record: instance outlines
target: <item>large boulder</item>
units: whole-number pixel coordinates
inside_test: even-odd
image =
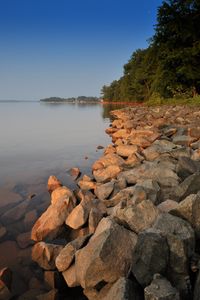
[[[63,272],[62,273],[64,279],[67,284],[68,287],[75,287],[79,286],[79,282],[77,278],[76,267],[75,269],[75,264],[74,264],[72,265],[68,268],[68,269]]]
[[[145,300],[180,300],[180,297],[178,292],[171,284],[167,279],[158,274],[156,274],[155,273],[154,278],[150,285],[146,287],[144,291],[145,295]]]
[[[76,201],[75,197],[73,193],[70,189],[65,186],[61,186],[63,187],[59,187],[54,190],[51,195],[51,204],[56,204],[56,203],[60,198],[69,197],[72,202],[76,203]]]
[[[163,139],[164,140],[157,140],[149,147],[144,150],[143,151],[144,157],[145,155],[146,160],[150,160],[150,161],[155,159],[160,156],[160,155],[164,153],[168,153],[177,148],[180,148],[180,146],[178,146],[171,142],[167,140]]]
[[[39,242],[35,244],[32,249],[32,260],[38,263],[38,265],[42,268],[46,270],[53,270],[56,268],[55,261],[56,258],[59,254],[63,248],[63,246],[62,245],[58,245],[41,242]]]
[[[114,222],[114,220],[108,217],[102,219],[99,224],[94,234],[87,245],[76,253],[76,257],[75,261],[76,271],[79,283],[84,288],[90,288],[94,287],[99,283],[103,281],[110,283],[114,282],[121,277],[127,276],[131,265],[132,259],[132,253],[134,250],[137,240],[137,235]]]
[[[56,189],[59,187],[63,186],[62,185],[61,181],[55,176],[53,175],[51,175],[48,179],[47,187],[48,191],[50,194]]]
[[[119,145],[121,146],[117,146],[116,151],[116,153],[120,156],[125,157],[129,157],[131,155],[135,154],[138,150],[138,146],[136,145]]]
[[[89,300],[95,300],[93,299],[100,300],[112,300],[110,299],[119,300],[140,300],[144,297],[142,297],[140,291],[136,285],[135,286],[134,282],[124,277],[120,277],[115,283],[105,285],[99,292],[95,289],[86,289],[84,290],[84,294],[86,295]]]
[[[138,233],[152,226],[157,218],[159,211],[155,205],[149,200],[145,200],[135,205],[128,206],[124,208],[120,208],[116,209],[114,213],[114,217],[116,220],[118,222],[136,233]]]
[[[33,227],[31,235],[31,239],[35,241],[41,241],[46,238],[48,238],[52,239],[56,237],[58,233],[62,230],[62,227],[67,217],[73,209],[75,205],[73,198],[67,197],[69,196],[66,196],[59,198],[55,203],[50,205],[47,210],[43,213],[39,219],[38,219]]]
[[[150,284],[152,280],[155,273],[165,274],[167,268],[169,257],[169,249],[166,238],[162,235],[160,231],[151,228],[141,232],[138,236],[138,240],[135,248],[133,252],[132,272],[139,283],[144,287]]]
[[[99,159],[93,164],[92,169],[94,171],[100,169],[105,168],[109,166],[114,165],[122,166],[124,164],[124,160],[119,156],[116,154],[112,153],[110,154],[106,154],[108,155],[103,156]]]
[[[196,194],[199,190],[200,192],[200,173],[194,173],[186,178],[185,180],[176,187],[172,189],[170,196],[171,199],[174,200],[178,201],[178,202],[184,199],[191,194]]]
[[[175,287],[180,291],[181,299],[187,299],[188,295],[188,289],[189,267],[189,261],[194,251],[195,247],[195,239],[194,232],[190,224],[186,221],[180,218],[167,213],[159,215],[154,225],[154,228],[159,230],[163,233],[161,234],[166,237],[169,246],[170,256],[169,260],[167,273],[170,280]]]
[[[192,195],[187,196],[184,200],[179,203],[177,207],[171,210],[170,213],[177,216],[182,218],[186,220],[191,224],[195,231],[197,237],[200,238],[200,195],[194,194],[190,194]]]

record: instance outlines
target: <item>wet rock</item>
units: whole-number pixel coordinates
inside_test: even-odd
[[[155,273],[165,274],[167,268],[169,256],[169,249],[166,238],[162,236],[161,232],[159,230],[151,229],[147,229],[139,234],[137,243],[135,248],[133,252],[132,271],[135,277],[140,284],[145,288],[151,282]]]
[[[98,283],[103,281],[108,282],[113,282],[123,276],[127,275],[131,264],[132,258],[132,251],[134,250],[137,240],[137,236],[133,233],[127,230],[121,226],[115,223],[112,219],[108,218],[103,218],[100,222],[94,234],[87,245],[76,253],[76,257],[75,262],[76,272],[79,282],[83,288],[91,287],[95,287]],[[118,262],[116,265],[116,261]]]
[[[107,199],[109,197],[113,190],[114,186],[114,182],[113,181],[103,184],[96,185],[96,187],[94,191],[96,196],[101,200]]]
[[[62,272],[62,274],[69,288],[70,287],[75,287],[80,285],[78,280],[77,277],[75,265],[74,263],[71,267],[66,270],[67,271]]]
[[[62,197],[57,200],[55,204],[51,204],[48,208],[41,216],[36,222],[32,230],[31,237],[32,240],[36,241],[40,241],[48,237],[48,238],[52,239],[57,236],[57,235],[60,231],[67,217],[73,209],[75,205],[75,204],[72,198],[66,197]]]
[[[70,242],[62,249],[57,257],[56,256],[56,261],[55,261],[57,269],[61,272],[67,270],[73,261],[75,256],[76,251],[83,247],[85,243],[86,243],[90,236],[91,235],[86,235],[88,236],[79,237],[74,240]]]
[[[55,176],[53,175],[51,175],[48,180],[47,188],[49,193],[51,194],[53,191],[59,187],[63,186],[62,185],[61,181]]]
[[[100,145],[98,145],[97,148],[99,150],[104,149],[104,146]]]
[[[184,299],[188,297],[188,289],[189,267],[189,259],[194,251],[195,245],[195,241],[194,232],[192,228],[188,222],[178,217],[171,215],[167,213],[159,216],[154,225],[154,228],[159,230],[163,233],[161,234],[166,237],[169,248],[170,254],[167,273],[172,283],[180,292],[181,297]]]
[[[16,239],[19,246],[19,247],[23,249],[24,248],[26,248],[33,244],[33,242],[31,240],[31,232],[24,232],[17,236],[17,239]]]
[[[22,202],[14,207],[10,209],[1,216],[1,222],[6,225],[10,223],[13,223],[21,219],[24,215],[27,209],[30,200],[26,200]]]
[[[79,176],[80,178],[81,173],[79,168],[75,167],[70,169],[70,174],[75,181]]]
[[[4,188],[1,188],[0,191],[0,200],[1,198],[0,205],[0,209],[1,213],[5,212],[9,208],[12,206],[17,204],[22,201],[22,197],[18,194],[13,192],[8,189]]]
[[[4,226],[0,224],[0,239],[4,237],[5,236],[7,232],[6,227],[4,227]]]
[[[120,156],[125,157],[129,157],[131,155],[135,154],[138,150],[138,146],[136,145],[120,145],[122,146],[118,146],[116,149],[116,153]]]
[[[7,300],[11,299],[12,295],[11,291],[12,273],[12,272],[9,268],[5,268],[1,270],[0,271],[0,299],[3,300]]]
[[[93,171],[93,175],[94,175],[96,181],[100,183],[105,183],[112,179],[116,178],[119,173],[120,173],[121,169],[118,165],[111,165],[103,169],[98,169],[100,170]]]
[[[135,205],[129,206],[121,209],[121,208],[116,210],[114,214],[114,217],[119,223],[135,232],[136,233],[138,233],[152,226],[154,223],[159,213],[158,209],[156,208],[150,200],[145,200]]]
[[[63,248],[63,246],[61,245],[50,244],[42,242],[39,242],[35,244],[32,249],[32,260],[38,263],[38,265],[42,268],[46,270],[53,270],[56,268],[55,264],[55,260]]]
[[[157,208],[158,208],[160,212],[165,213],[169,212],[174,209],[178,206],[178,203],[175,201],[168,199],[158,205]]]
[[[180,297],[178,292],[171,284],[167,279],[158,274],[154,275],[154,278],[150,285],[146,287],[144,291],[145,293],[145,300],[180,300]]]
[[[31,229],[32,229],[33,226],[37,219],[37,211],[34,209],[30,211],[25,214],[24,221],[24,227],[26,231],[27,229],[27,231]]]

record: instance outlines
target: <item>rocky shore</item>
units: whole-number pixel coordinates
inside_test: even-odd
[[[26,299],[51,300],[59,299],[120,300],[185,300],[200,300],[200,275],[199,270],[200,246],[200,112],[197,107],[170,106],[154,107],[146,107],[141,106],[112,111],[113,121],[111,125],[105,132],[111,136],[113,143],[105,148],[104,155],[92,165],[92,176],[81,175],[79,169],[74,168],[71,173],[77,183],[77,189],[73,191],[66,187],[54,176],[50,176],[48,183],[48,189],[51,201],[48,207],[35,223],[32,229],[31,238],[35,243],[32,249],[32,258],[43,270],[41,279],[43,286],[36,277],[29,291],[18,298],[22,300]],[[0,299],[11,299],[10,287],[12,279],[9,269],[3,269],[0,273]]]

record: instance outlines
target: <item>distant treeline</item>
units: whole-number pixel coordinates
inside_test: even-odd
[[[158,9],[157,14],[157,23],[155,27],[155,34],[150,40],[148,49],[139,49],[134,52],[127,64],[124,65],[124,74],[119,80],[115,80],[108,86],[103,86],[102,91],[102,97],[104,101],[115,102],[121,101],[130,102],[141,102],[146,101],[152,98],[190,98],[200,94],[200,0],[165,0]]]
[[[95,103],[100,101],[100,98],[96,97],[94,97],[80,96],[76,98],[74,97],[68,98],[52,97],[42,99],[39,101],[46,102],[52,102],[57,103],[55,102],[60,103],[64,102],[77,103]]]

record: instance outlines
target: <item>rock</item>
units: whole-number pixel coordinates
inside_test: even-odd
[[[14,207],[10,209],[1,216],[1,222],[6,225],[10,223],[13,223],[21,219],[24,215],[27,209],[30,200],[26,200],[22,202]]]
[[[89,214],[91,207],[88,205],[84,205],[81,203],[78,205],[77,205],[67,217],[65,222],[70,228],[77,229],[81,228],[86,222],[88,220]]]
[[[79,176],[80,178],[81,173],[79,168],[75,167],[70,169],[70,174],[75,181]]]
[[[42,268],[46,270],[53,270],[56,268],[55,264],[55,260],[63,248],[63,246],[61,245],[50,244],[42,242],[39,242],[35,244],[32,249],[32,260],[38,263],[38,265]]]
[[[136,187],[130,187],[126,188],[118,192],[115,196],[108,200],[103,201],[103,203],[107,206],[105,207],[110,207],[115,206],[119,203],[123,201],[127,202],[134,194],[136,189],[134,188]]]
[[[152,201],[153,204],[157,203],[157,199],[159,198],[160,192],[160,187],[157,182],[151,179],[145,179],[147,180],[142,180],[142,181],[137,183],[135,186],[135,188],[140,187],[144,190],[146,194],[148,199]]]
[[[173,137],[173,143],[177,145],[186,146],[190,146],[190,144],[194,142],[197,139],[187,135],[177,135]]]
[[[69,288],[70,287],[75,287],[80,285],[78,280],[77,277],[75,265],[74,263],[71,267],[66,270],[67,271],[62,272],[62,274]]]
[[[49,193],[51,194],[53,191],[59,187],[63,186],[62,185],[61,181],[55,176],[53,175],[51,175],[48,180],[47,188]]]
[[[34,226],[33,227],[31,235],[31,239],[35,241],[42,241],[43,239],[48,237],[48,238],[52,239],[57,236],[57,235],[60,231],[67,217],[73,209],[75,205],[75,204],[72,198],[66,197],[62,198],[61,196],[61,198],[57,200],[55,204],[51,204],[48,208],[41,216],[36,222]]]
[[[92,181],[80,180],[78,183],[79,187],[84,191],[94,190],[96,187],[96,183]]]
[[[178,146],[171,142],[167,140],[156,140],[151,146],[144,150],[143,149],[143,153],[146,159],[147,160],[151,161],[155,159],[160,156],[160,155],[164,153],[168,153],[177,148],[178,148]]]
[[[112,134],[112,136],[115,140],[119,138],[127,139],[130,135],[131,134],[127,132],[129,131],[125,129],[121,129],[117,131]]]
[[[16,262],[18,259],[19,251],[19,247],[18,249],[17,244],[15,241],[7,240],[1,243],[0,244],[0,269],[3,268],[7,267],[11,267],[16,264]]]
[[[199,300],[200,298],[200,271],[198,271],[197,277],[195,282],[193,296],[193,300]]]
[[[8,189],[4,188],[1,188],[0,191],[0,200],[1,198],[0,205],[0,209],[1,213],[5,212],[9,208],[12,206],[12,207],[22,201],[22,197],[18,194],[13,192]]]
[[[196,149],[193,153],[191,157],[192,160],[196,161],[200,161],[200,149]]]
[[[197,238],[200,238],[200,195],[194,194],[192,194],[188,196],[182,201],[176,207],[169,212],[174,215],[182,218],[188,221],[194,229],[196,234]]]
[[[59,254],[56,258],[56,261],[55,261],[57,269],[61,272],[67,270],[73,261],[75,256],[76,251],[83,247],[87,242],[88,238],[89,240],[90,235],[86,235],[88,236],[79,237],[74,240],[70,242],[61,250]]]
[[[117,175],[121,172],[121,168],[117,165],[111,165],[103,169],[98,169],[100,170],[93,171],[93,175],[94,175],[96,181],[100,183],[105,183],[112,179],[117,177]]]
[[[92,169],[94,171],[104,168],[114,165],[121,166],[124,164],[124,160],[119,156],[117,154],[111,153],[112,154],[108,154],[104,156],[103,156],[99,159],[93,164]]]
[[[145,295],[145,300],[179,300],[180,298],[178,291],[173,287],[172,286],[170,282],[165,278],[158,274],[155,274],[154,278],[150,285],[146,287],[144,291]]]
[[[193,160],[187,157],[180,157],[176,168],[177,173],[180,178],[184,179],[190,175],[198,171],[198,167],[197,166]]]
[[[120,156],[125,157],[129,157],[131,155],[135,154],[138,150],[138,146],[136,145],[121,145],[116,148],[116,153]]]
[[[24,227],[26,231],[27,229],[27,231],[32,229],[33,226],[37,219],[37,211],[34,209],[30,211],[25,214],[24,221]]]
[[[5,236],[7,232],[6,227],[5,227],[0,224],[0,239],[4,237]]]
[[[0,270],[0,286],[2,285],[7,287],[10,291],[11,287],[12,281],[12,271],[8,268],[4,268]],[[1,287],[0,289],[0,297],[1,295]]]
[[[59,293],[57,289],[52,289],[52,290],[48,292],[37,296],[36,299],[39,300],[59,300]]]
[[[98,144],[97,149],[102,150],[100,149],[104,149],[104,146],[100,145],[99,146]]]
[[[89,215],[88,226],[89,224],[89,233],[94,233],[98,225],[98,224],[103,217],[103,213],[98,209],[96,208],[92,208]]]
[[[113,181],[103,184],[96,185],[96,187],[94,191],[96,196],[101,200],[107,199],[110,195],[112,192],[114,188],[114,182]]]
[[[19,296],[18,300],[23,300],[38,299],[35,297],[39,297],[37,296],[44,292],[43,290],[39,289],[33,289],[26,291],[26,292]]]
[[[166,238],[162,236],[161,231],[150,228],[138,234],[138,240],[135,248],[133,252],[132,272],[139,283],[145,288],[152,280],[155,273],[165,274],[167,268],[169,256],[169,249]]]
[[[27,248],[29,246],[33,244],[33,242],[31,240],[31,232],[25,232],[20,234],[16,237],[18,238],[16,239],[19,246],[19,247],[23,249],[23,248]]]
[[[132,154],[134,155],[130,155],[125,162],[125,163],[124,165],[128,168],[132,168],[140,164],[141,163],[141,159],[139,158],[137,154]]]
[[[196,194],[199,190],[200,192],[200,175],[198,172],[187,177],[185,180],[172,190],[171,195],[170,193],[170,198],[179,202],[184,199],[191,194]]]
[[[99,283],[103,281],[112,283],[121,277],[127,276],[131,264],[132,258],[132,253],[135,247],[137,240],[137,236],[133,233],[129,231],[117,224],[110,218],[103,218],[100,222],[94,234],[87,245],[87,246],[76,252],[75,265],[77,277],[79,282],[83,288],[95,287]],[[116,261],[118,262],[116,265]]]
[[[133,300],[138,300],[142,299],[141,295],[137,288],[132,281],[123,277],[121,277],[113,284],[108,284],[103,287],[99,292],[95,289],[86,289],[85,288],[84,293],[87,297],[90,300],[96,299],[97,300],[109,300],[113,299],[118,300],[130,300],[135,299]]]
[[[54,289],[59,288],[60,284],[60,275],[58,271],[45,271],[44,274],[44,282],[47,284],[48,288]]]
[[[177,175],[174,170],[174,165],[169,162],[161,162],[158,161],[154,162],[146,162],[130,170],[122,172],[121,174],[126,180],[128,184],[135,184],[139,181],[146,179],[150,179],[158,182],[159,185],[163,187],[173,187],[178,185],[180,179]]]
[[[69,197],[71,202],[72,201],[75,205],[76,201],[76,199],[72,191],[68,188],[64,186],[60,187],[59,187],[54,190],[51,195],[51,203],[54,204],[60,199],[63,198]]]
[[[168,269],[167,273],[173,285],[178,289],[180,293],[181,299],[188,296],[188,292],[189,264],[189,259],[194,251],[195,247],[195,241],[194,232],[192,228],[189,223],[182,219],[178,217],[171,215],[167,213],[159,216],[156,221],[153,227],[161,231],[163,236],[167,237],[167,242],[169,246],[170,255],[169,258]]]
[[[169,212],[174,209],[178,206],[178,203],[175,201],[168,199],[158,205],[157,208],[158,208],[160,212],[165,213]]]
[[[145,200],[140,203],[120,209],[117,209],[114,214],[114,217],[119,223],[135,232],[136,233],[138,233],[152,226],[154,223],[159,213],[158,209],[156,208],[150,200]]]

